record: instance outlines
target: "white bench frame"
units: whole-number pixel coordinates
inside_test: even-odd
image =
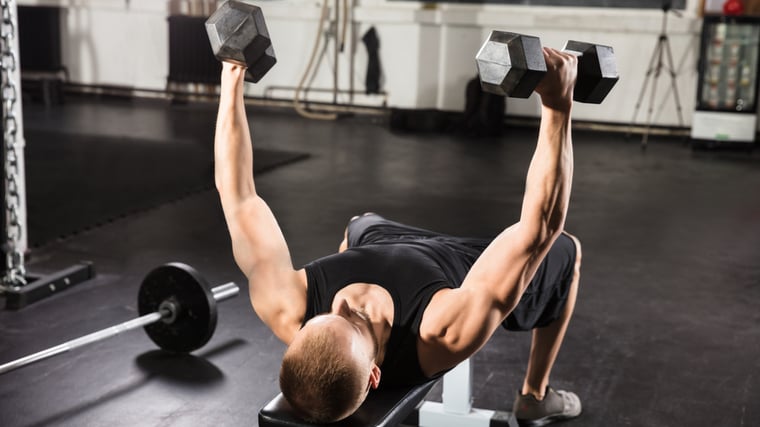
[[[496,425],[502,426],[519,427],[513,413],[473,408],[472,403],[472,365],[470,359],[469,358],[444,375],[443,384],[442,403],[425,401],[418,407],[418,427],[488,427]]]

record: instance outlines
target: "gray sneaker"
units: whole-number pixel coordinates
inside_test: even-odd
[[[548,386],[544,399],[539,401],[532,394],[522,395],[518,390],[512,411],[521,427],[534,427],[543,426],[552,422],[576,417],[580,415],[581,411],[581,403],[579,398],[576,394],[565,391],[556,391]]]

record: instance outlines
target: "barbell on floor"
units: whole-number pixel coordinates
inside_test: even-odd
[[[207,343],[215,331],[217,316],[216,303],[236,296],[239,292],[239,288],[235,283],[230,282],[211,289],[203,277],[193,267],[180,263],[170,263],[158,267],[150,272],[142,282],[138,296],[138,310],[140,317],[89,334],[4,364],[0,365],[0,374],[22,367],[83,346],[103,340],[129,330],[144,327],[147,334],[160,348],[171,352],[186,353],[198,349]]]

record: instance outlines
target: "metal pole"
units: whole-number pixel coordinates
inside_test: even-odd
[[[15,0],[0,0],[2,8],[2,29],[0,30],[2,38],[2,50],[0,60],[2,64],[2,77],[4,148],[4,180],[5,197],[4,206],[6,217],[4,226],[5,230],[6,272],[3,281],[5,285],[16,287],[26,284],[24,261],[24,255],[27,249],[26,199],[24,153],[25,140],[24,139],[21,97],[21,87],[19,49],[17,21],[17,5]]]
[[[119,324],[105,329],[100,330],[24,357],[15,360],[4,364],[0,366],[0,375],[7,372],[51,357],[80,347],[106,339],[127,331],[155,323],[166,317],[172,317],[173,314],[170,309],[164,309]],[[239,293],[239,288],[234,282],[230,282],[211,289],[215,301],[220,302],[235,296]]]
[[[84,263],[57,273],[39,277],[28,275],[25,266],[25,254],[28,248],[27,237],[27,216],[24,149],[25,145],[23,119],[19,46],[17,4],[16,0],[0,0],[1,11],[0,48],[0,92],[2,92],[2,121],[3,137],[2,158],[3,168],[2,185],[2,232],[0,244],[5,256],[0,284],[0,289],[6,294],[5,307],[11,309],[17,309],[88,279],[92,277],[93,272],[91,263]],[[54,282],[61,279],[59,285]]]
[[[0,374],[28,365],[77,348],[89,344],[97,342],[116,335],[126,331],[141,327],[154,323],[162,319],[165,316],[159,312],[154,312],[144,316],[101,330],[41,351],[21,358],[5,364],[0,365]]]

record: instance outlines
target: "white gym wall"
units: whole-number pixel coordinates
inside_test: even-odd
[[[612,45],[617,57],[620,80],[601,107],[578,104],[575,110],[575,119],[626,124],[631,120],[661,28],[662,11],[658,9],[535,7],[499,5],[465,5],[442,3],[432,7],[420,2],[377,0],[356,0],[357,38],[354,89],[363,91],[368,56],[360,38],[369,27],[376,26],[380,41],[380,58],[383,71],[383,89],[388,92],[388,106],[406,108],[432,108],[455,111],[464,109],[466,81],[475,76],[474,55],[492,28],[540,36],[544,45],[561,48],[567,38]],[[167,19],[170,2],[154,0],[19,0],[20,5],[63,6],[63,62],[69,68],[71,81],[76,83],[123,86],[144,89],[165,89],[168,70],[168,36]],[[278,63],[259,85],[249,85],[248,94],[262,95],[266,86],[296,86],[307,64],[314,42],[322,0],[269,0],[251,2],[263,7]],[[668,32],[678,75],[678,88],[686,126],[690,125],[696,94],[696,65],[701,21],[697,14],[698,0],[689,0],[682,17],[668,15]],[[658,81],[654,124],[676,126],[678,122],[668,75],[661,75]],[[538,117],[538,102],[535,96],[527,100],[508,99],[508,115]],[[323,61],[313,87],[332,88],[332,76],[327,62]],[[340,86],[348,90],[348,54],[340,58]],[[637,117],[639,123],[645,123],[649,97],[648,93]],[[356,102],[376,106],[380,99],[357,97]],[[293,96],[280,90],[278,97]]]

